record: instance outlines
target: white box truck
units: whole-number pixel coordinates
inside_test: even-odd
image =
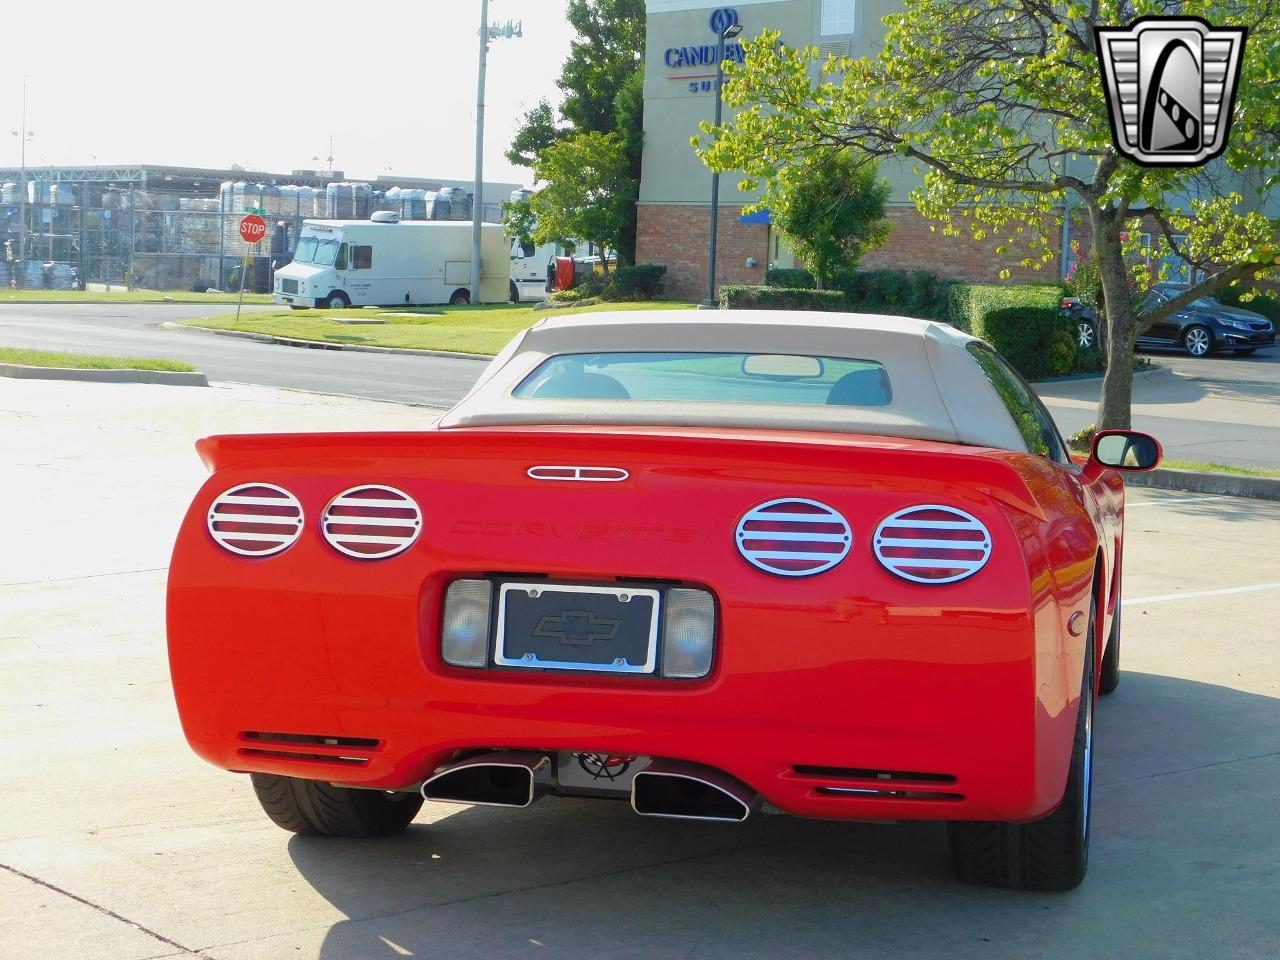
[[[276,271],[273,300],[296,308],[325,307],[461,304],[470,303],[472,225],[465,221],[401,221],[392,214],[378,213],[369,221],[305,220],[292,262]],[[513,247],[500,225],[482,224],[480,302],[495,303],[513,299],[522,292],[512,279]],[[545,286],[545,262],[542,268],[542,281]]]

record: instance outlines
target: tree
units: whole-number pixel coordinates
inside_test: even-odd
[[[614,106],[616,121],[616,132],[622,143],[627,158],[628,178],[638,185],[641,177],[644,99],[643,88],[643,65],[636,68],[619,89]],[[637,223],[637,210],[634,194],[632,200],[625,208],[624,219],[617,246],[619,262],[633,265],[635,258]]]
[[[577,131],[612,132],[616,127],[615,103],[619,90],[643,61],[646,30],[646,13],[644,0],[569,0],[565,17],[577,33],[557,84],[565,96],[560,108],[561,116]]]
[[[565,95],[558,112],[563,123],[558,123],[552,106],[545,100],[527,112],[505,156],[513,164],[535,167],[539,152],[561,139],[583,132],[617,133],[625,145],[629,163],[629,179],[639,182],[643,125],[643,63],[646,23],[645,0],[569,0],[565,16],[577,33],[557,84]],[[615,246],[620,262],[633,264],[636,241],[636,216],[634,190]]]
[[[539,243],[581,240],[595,244],[602,252],[607,248],[616,249],[629,206],[634,206],[637,184],[630,176],[625,147],[616,133],[587,132],[561,139],[539,153],[534,169],[535,176],[544,186],[526,200],[508,204],[507,222],[517,229],[532,229],[532,237]],[[607,273],[607,261],[602,257],[603,270]]]
[[[510,147],[505,153],[507,160],[514,165],[533,167],[538,152],[557,140],[567,132],[556,124],[553,108],[546,99],[542,99],[535,107],[527,111]]]
[[[879,176],[876,163],[859,161],[846,149],[819,151],[780,171],[775,186],[754,207],[769,207],[774,222],[814,276],[820,289],[829,286],[841,269],[856,265],[863,251],[881,246],[888,235],[890,226],[883,216],[891,186]]]
[[[786,49],[772,30],[748,44],[745,64],[730,64],[725,101],[741,111],[720,130],[703,127],[707,138],[696,145],[712,169],[744,171],[748,188],[777,181],[784,167],[817,148],[854,147],[870,156],[903,158],[925,175],[912,196],[920,212],[940,222],[944,235],[957,236],[963,224],[973,238],[998,238],[998,253],[1020,248],[1025,266],[1038,269],[1054,261],[1053,242],[1068,200],[1086,223],[1104,287],[1109,360],[1097,418],[1099,427],[1129,427],[1134,341],[1142,330],[1223,285],[1252,286],[1275,273],[1280,245],[1276,224],[1258,211],[1259,197],[1280,182],[1280,6],[1273,0],[1083,0],[1013,3],[1002,0],[905,0],[904,11],[886,17],[887,34],[878,54],[857,59],[818,56],[816,49]],[[1137,15],[1160,13],[1204,17],[1216,26],[1243,25],[1249,29],[1226,155],[1202,168],[1143,167],[1123,158],[1113,145],[1092,28],[1128,22]],[[1144,293],[1160,276],[1159,262],[1170,255],[1187,260],[1203,278],[1159,307],[1145,305]],[[1137,258],[1143,231],[1151,235],[1153,257]]]

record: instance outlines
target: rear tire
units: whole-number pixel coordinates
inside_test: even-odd
[[[519,289],[513,280],[510,284],[509,294],[512,304],[521,304],[521,298]]]
[[[987,822],[953,822],[948,825],[952,863],[957,876],[963,881],[998,887],[1039,891],[1067,891],[1081,884],[1087,869],[1091,797],[1092,733],[1095,642],[1094,609],[1091,605],[1088,639],[1084,654],[1084,674],[1065,794],[1059,808],[1046,818],[1030,823]]]
[[[1098,691],[1100,695],[1110,694],[1118,687],[1121,678],[1120,669],[1120,648],[1122,603],[1119,597],[1116,597],[1116,608],[1108,638],[1107,646],[1101,664],[1098,682]]]
[[[404,793],[389,794],[383,791],[337,787],[325,782],[253,772],[251,779],[260,804],[271,820],[283,829],[303,835],[323,835],[363,839],[389,836],[403,831],[415,817],[423,802],[422,796]]]
[[[1097,327],[1093,321],[1082,317],[1078,322],[1077,333],[1077,345],[1079,349],[1085,349],[1098,348],[1100,341]]]
[[[469,305],[471,301],[469,291],[463,290],[457,290],[452,295],[449,301],[450,306],[456,306]]]

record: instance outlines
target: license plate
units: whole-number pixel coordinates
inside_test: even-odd
[[[495,661],[500,666],[634,674],[653,673],[656,661],[659,597],[657,589],[511,582],[500,586]]]

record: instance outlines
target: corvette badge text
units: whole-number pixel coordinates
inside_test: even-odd
[[[1125,27],[1097,27],[1095,33],[1114,142],[1119,152],[1137,163],[1149,166],[1197,166],[1221,154],[1226,148],[1247,31],[1242,27],[1216,28],[1198,18],[1142,17]]]
[[[573,538],[638,542],[690,542],[695,539],[696,531],[691,528],[678,528],[655,525],[598,523],[560,524],[538,521],[510,521],[460,520],[451,527],[451,533],[465,535],[515,536],[521,535],[549,539],[564,539]]]

